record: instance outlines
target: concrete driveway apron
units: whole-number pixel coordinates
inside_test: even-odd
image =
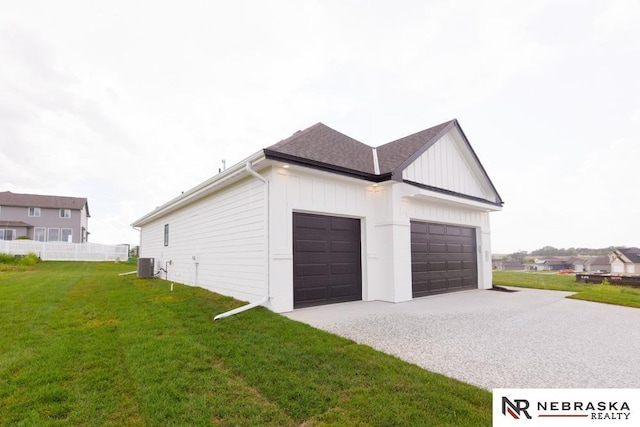
[[[284,315],[290,318],[353,340],[422,367],[487,389],[500,388],[640,388],[640,309],[567,299],[569,292],[519,289],[515,292],[475,290],[419,298],[406,303],[358,302],[319,306],[294,311]]]

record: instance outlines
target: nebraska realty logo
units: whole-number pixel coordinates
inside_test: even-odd
[[[622,426],[640,425],[640,389],[495,389],[493,393],[493,426],[587,426],[607,426],[611,425]]]

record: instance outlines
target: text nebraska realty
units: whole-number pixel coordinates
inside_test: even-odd
[[[538,417],[565,417],[569,416],[603,420],[628,420],[631,413],[628,403],[625,401],[621,402],[613,401],[606,402],[602,401],[595,402],[571,401],[538,401],[537,404]],[[526,418],[531,419],[528,409],[530,405],[528,400],[520,399],[516,399],[512,402],[506,397],[502,397],[502,411],[503,415],[509,414],[517,419],[524,415]],[[577,412],[590,412],[590,414],[575,414]],[[574,414],[569,415],[565,412],[573,412]]]

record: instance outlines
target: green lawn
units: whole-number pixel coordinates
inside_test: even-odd
[[[69,263],[45,262],[22,271],[0,272],[0,425],[114,425],[306,425],[426,425],[479,426],[491,424],[491,392],[422,369],[353,342],[326,333],[259,308],[213,323],[213,316],[243,303],[193,287],[175,285],[172,293],[168,281],[117,275],[135,269],[133,265],[108,263]]]
[[[530,288],[577,292],[568,298],[619,305],[640,308],[640,288],[635,288],[612,285],[603,285],[576,283],[574,275],[562,275],[552,272],[497,271],[493,271],[493,284],[500,286],[512,286]]]

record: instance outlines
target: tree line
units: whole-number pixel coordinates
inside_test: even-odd
[[[530,252],[524,251],[516,252],[509,255],[510,258],[519,259],[524,259],[524,257],[533,256],[579,256],[577,255],[593,256],[608,255],[614,247],[601,248],[597,249],[589,248],[577,248],[573,247],[569,248],[558,248],[551,246],[544,246],[544,247]]]

